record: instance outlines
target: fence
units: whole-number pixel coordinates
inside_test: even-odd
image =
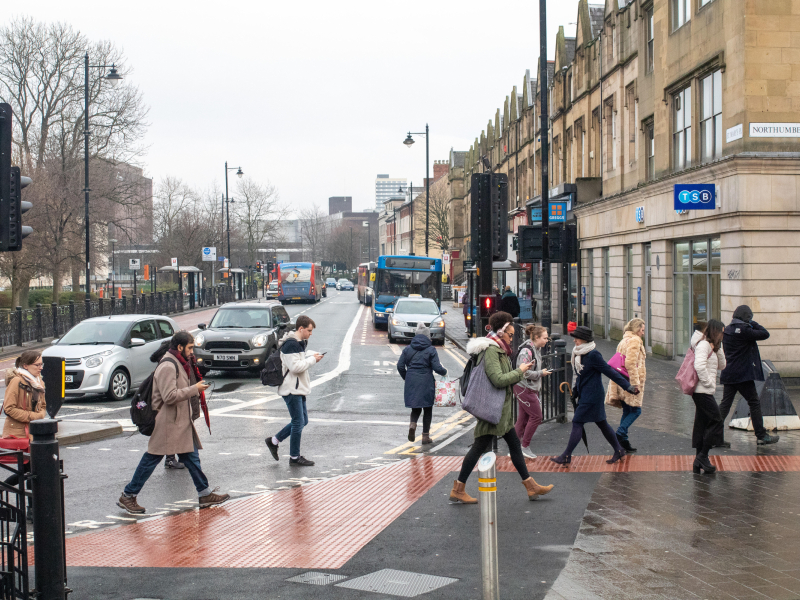
[[[560,386],[564,382],[572,383],[572,372],[571,365],[566,358],[566,340],[556,339],[552,343],[553,353],[542,355],[543,363],[543,368],[549,369],[553,371],[550,376],[541,378],[542,385],[541,392],[542,418],[544,422],[555,420],[561,423],[566,422],[568,394],[565,386]]]
[[[27,600],[31,597],[28,573],[28,547],[26,513],[26,497],[31,495],[25,489],[25,481],[26,477],[23,462],[29,456],[20,451],[0,450],[0,508],[0,600]],[[4,481],[9,474],[17,476],[17,481],[13,486]]]
[[[188,297],[175,291],[144,294],[133,296],[124,296],[120,299],[112,298],[78,302],[70,301],[68,305],[58,305],[53,303],[48,306],[39,304],[34,309],[23,309],[19,306],[13,311],[0,315],[0,347],[13,346],[21,346],[26,342],[41,342],[46,338],[59,338],[75,325],[85,319],[93,317],[128,314],[147,314],[168,315],[184,312],[190,305]],[[240,299],[251,299],[257,297],[258,288],[257,284],[248,284],[239,292],[223,286],[204,288],[198,291],[197,306],[217,306]]]

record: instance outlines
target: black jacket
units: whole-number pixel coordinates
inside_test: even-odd
[[[500,303],[500,310],[509,313],[513,317],[518,317],[520,313],[520,305],[517,296],[511,292],[506,292],[502,297]]]
[[[440,363],[437,351],[432,345],[431,339],[419,333],[403,351],[397,364],[397,370],[405,381],[404,392],[404,399],[406,408],[420,408],[433,406],[435,397],[435,383],[433,372],[443,376],[448,372]]]
[[[750,381],[763,381],[764,377],[760,354],[757,341],[769,339],[770,335],[766,329],[754,321],[746,322],[737,318],[733,318],[730,324],[724,329],[723,346],[727,366],[721,373],[720,380],[721,384],[733,384]]]

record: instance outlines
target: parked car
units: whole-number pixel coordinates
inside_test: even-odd
[[[354,291],[354,285],[350,280],[342,278],[337,281],[336,288],[338,290],[345,290]]]
[[[43,356],[65,357],[65,394],[67,398],[96,394],[106,394],[109,400],[124,400],[132,389],[136,389],[154,370],[157,364],[150,362],[150,357],[164,340],[169,340],[180,328],[176,322],[167,317],[156,315],[117,315],[86,319],[76,325],[43,352]]]
[[[269,283],[266,293],[266,298],[273,298],[277,299],[279,292],[279,281],[273,281]]]
[[[398,339],[412,339],[415,335],[418,323],[423,322],[431,331],[431,338],[434,344],[438,342],[444,345],[445,331],[445,324],[443,316],[447,311],[441,312],[435,301],[427,298],[409,296],[411,297],[400,298],[396,301],[393,309],[386,309],[390,314],[388,321],[388,338],[390,343]]]
[[[326,287],[336,287],[337,282],[335,278],[327,278],[325,284],[326,282]]]
[[[209,324],[202,323],[197,326],[202,330],[195,335],[195,347],[194,351],[200,371],[204,374],[210,370],[260,370],[271,353],[276,350],[278,340],[288,331],[294,328],[290,318],[284,307],[278,301],[244,302],[227,304],[218,309]]]

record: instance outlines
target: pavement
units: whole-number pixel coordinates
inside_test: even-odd
[[[315,305],[289,305],[290,315],[307,314],[318,323],[309,348],[330,353],[314,368],[302,452],[318,464],[308,468],[289,467],[283,446],[279,463],[270,457],[262,441],[288,420],[281,398],[246,374],[210,372],[218,387],[210,400],[213,435],[201,427],[203,466],[212,482],[235,497],[222,506],[199,510],[187,472],[158,469],[138,498],[148,514],[133,517],[113,505],[147,444],[139,434],[63,447],[67,500],[67,567],[71,598],[194,600],[253,598],[384,599],[410,597],[468,600],[481,598],[479,506],[448,504],[447,496],[472,439],[473,418],[458,408],[434,409],[431,447],[405,440],[408,416],[395,363],[405,344],[389,344],[385,332],[373,330],[368,309],[359,305],[352,293],[340,292]],[[530,503],[501,440],[498,453],[497,518],[501,598],[563,600],[800,598],[800,551],[796,542],[800,523],[800,433],[783,431],[778,445],[758,447],[752,432],[725,429],[733,448],[713,452],[716,475],[695,475],[691,470],[690,432],[695,407],[674,385],[678,363],[649,357],[642,416],[631,429],[631,441],[640,451],[614,466],[604,463],[611,451],[596,428],[587,427],[589,454],[581,447],[568,470],[547,460],[564,449],[570,426],[551,422],[541,425],[530,447],[540,456],[527,464],[537,482],[556,486],[550,494]],[[115,419],[125,408],[103,401],[91,406],[66,406],[65,419]],[[466,356],[450,341],[436,351],[452,376],[459,375]],[[466,485],[470,495],[479,496],[475,474]],[[610,357],[615,344],[599,342],[600,352]],[[621,412],[608,408],[609,421],[615,426]]]

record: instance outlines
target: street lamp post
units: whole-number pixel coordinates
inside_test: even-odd
[[[116,297],[115,280],[115,243],[118,241],[115,239],[110,239],[112,246],[112,270],[111,274],[112,292],[112,297]]]
[[[240,167],[228,167],[227,160],[225,163],[225,212],[227,215],[227,254],[229,269],[233,267],[231,254],[230,231],[230,223],[229,204],[234,200],[229,200],[228,193],[228,171],[232,170],[236,170],[236,175],[241,179],[244,174]],[[225,214],[223,214],[223,221],[225,218]],[[232,285],[234,285],[232,280]]]
[[[424,135],[426,140],[426,216],[425,239],[425,255],[429,256],[429,194],[430,188],[429,165],[429,127],[427,123],[426,125],[424,133],[413,133],[409,131],[407,137],[403,143],[410,148],[415,142],[411,135]]]
[[[89,127],[89,68],[110,68],[109,73],[103,78],[110,82],[115,87],[123,77],[118,74],[114,64],[110,65],[90,65],[88,51],[84,58],[85,75],[84,120],[84,150],[85,184],[84,190],[85,198],[85,258],[86,280],[86,299],[90,300],[90,283],[91,279],[90,272],[90,231],[89,208],[89,136],[90,132]]]
[[[371,229],[369,220],[363,221],[362,226],[366,226],[368,230],[367,251],[367,262],[371,262]]]

